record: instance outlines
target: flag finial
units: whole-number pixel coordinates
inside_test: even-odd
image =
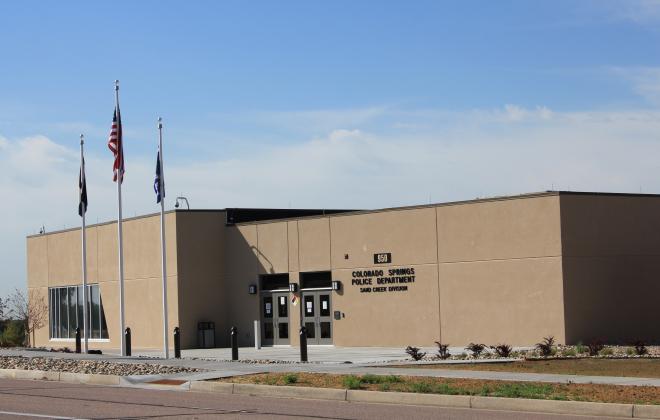
[[[119,90],[119,80],[116,79],[114,82],[115,90]]]
[[[83,145],[84,143],[84,135],[82,134],[80,134],[80,144]]]
[[[159,117],[158,120],[158,127],[160,130],[163,126],[162,121],[162,117]]]

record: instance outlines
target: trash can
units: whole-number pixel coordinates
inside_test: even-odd
[[[215,348],[215,326],[214,322],[198,322],[198,348]]]

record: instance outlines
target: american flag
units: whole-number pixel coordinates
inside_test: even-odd
[[[157,155],[156,175],[154,182],[154,190],[156,194],[156,202],[159,203],[161,202],[161,199],[165,197],[164,179],[162,170],[161,165],[160,152],[160,148]],[[160,189],[162,185],[162,190]]]
[[[115,160],[113,166],[113,181],[117,181],[119,177],[119,182],[123,182],[123,176],[125,171],[123,150],[122,129],[119,107],[117,106],[114,113],[111,131],[109,138],[108,145],[109,149],[113,152]]]

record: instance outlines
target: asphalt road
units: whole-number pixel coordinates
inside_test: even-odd
[[[441,419],[464,420],[496,419],[563,420],[572,419],[589,420],[597,417],[551,415],[427,407],[357,403],[257,397],[160,390],[80,385],[57,382],[0,379],[0,419],[60,418],[65,419],[79,418],[100,419],[130,418],[151,419],[176,419],[180,418],[197,419],[281,419],[285,418],[304,419]]]

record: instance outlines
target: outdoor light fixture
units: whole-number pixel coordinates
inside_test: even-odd
[[[335,281],[332,281],[332,290],[339,291],[341,288],[341,281],[337,280],[333,280]]]
[[[188,210],[190,210],[190,208],[189,203],[187,198],[182,196],[176,197],[175,208],[179,208],[180,206],[180,201],[185,202],[186,205]]]
[[[294,293],[298,291],[298,284],[296,283],[289,283],[289,291]]]
[[[249,285],[248,292],[249,294],[253,295],[257,293],[257,286],[253,284],[251,285]]]

